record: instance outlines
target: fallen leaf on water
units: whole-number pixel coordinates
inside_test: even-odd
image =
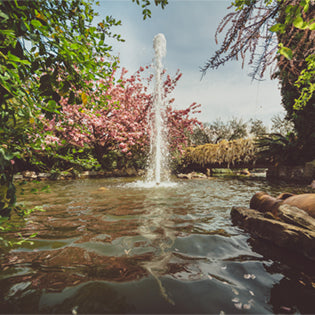
[[[77,309],[78,311],[78,306],[76,306],[72,308],[72,313],[73,315],[77,315],[78,314]]]
[[[257,277],[253,274],[244,274],[244,278],[247,279],[254,279]]]
[[[253,297],[255,295],[253,291],[249,290],[249,292]]]
[[[10,263],[14,262],[19,258],[16,256],[12,257],[10,257],[9,260]]]
[[[251,305],[249,304],[245,304],[244,303],[243,308],[249,310],[251,307]]]
[[[242,303],[236,303],[234,304],[237,309],[241,310],[242,308]]]
[[[239,295],[238,289],[237,291],[235,288],[232,288],[232,292],[236,295]]]

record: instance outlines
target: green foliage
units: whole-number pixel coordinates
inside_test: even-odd
[[[3,145],[0,149],[0,216],[3,215],[5,216],[8,215],[11,209],[14,204],[16,199],[15,194],[15,188],[13,184],[13,159],[17,154],[7,153]]]
[[[293,132],[285,136],[277,133],[271,133],[257,140],[256,144],[259,150],[259,155],[263,158],[269,161],[275,165],[281,164],[288,165],[298,165],[304,163],[303,154],[301,154],[301,143]]]
[[[299,98],[295,99],[295,104],[293,105],[293,109],[296,110],[303,110],[310,101],[314,94],[315,88],[315,54],[308,56],[305,60],[307,63],[307,67],[301,71],[300,76],[299,76],[297,81],[296,81],[295,85],[301,92]]]
[[[2,72],[6,75],[1,76],[0,81],[2,96],[0,103],[2,104],[15,97],[17,101],[21,101],[21,96],[25,97],[28,107],[32,107],[32,101],[37,100],[36,105],[45,111],[52,112],[58,109],[58,102],[61,95],[70,94],[70,85],[82,89],[85,85],[85,81],[91,79],[97,71],[96,56],[102,56],[110,58],[110,47],[104,43],[105,36],[112,36],[108,29],[113,25],[121,24],[110,17],[96,27],[91,24],[95,15],[90,2],[77,0],[65,1],[54,0],[49,2],[39,1],[1,1],[0,8],[2,13],[0,23],[0,35],[2,42],[0,50]],[[62,80],[58,79],[62,69],[65,74]],[[23,83],[28,80],[32,81],[26,89]],[[110,61],[103,61],[104,65],[110,68]],[[106,76],[106,72],[97,75]]]
[[[283,150],[282,157],[286,157],[288,162],[302,163],[313,159],[315,152],[315,131],[314,127],[315,115],[314,106],[315,72],[314,39],[315,22],[314,13],[314,1],[310,0],[295,1],[291,0],[284,1],[280,0],[237,0],[232,3],[236,11],[227,15],[219,25],[217,32],[221,32],[230,21],[233,25],[228,30],[221,48],[207,64],[205,69],[210,67],[214,68],[240,55],[244,62],[246,51],[250,56],[250,64],[256,59],[256,63],[253,73],[253,79],[257,73],[262,77],[267,67],[277,61],[277,69],[272,78],[279,78],[281,86],[282,103],[287,113],[287,118],[294,123],[297,139],[286,144],[285,135],[281,139],[275,136],[267,139],[270,143],[269,149],[272,151]],[[261,39],[263,46],[258,52],[258,39]],[[272,45],[278,41],[278,50]],[[282,163],[286,163],[284,158],[281,158]],[[298,151],[294,153],[293,147]]]
[[[303,0],[299,1],[291,0],[284,1],[280,0],[236,0],[231,3],[236,10],[227,14],[218,25],[215,38],[217,42],[217,35],[227,28],[227,30],[220,48],[201,70],[204,74],[209,69],[215,69],[229,61],[240,57],[245,63],[245,58],[249,55],[249,64],[253,64],[253,71],[251,75],[253,79],[262,78],[267,68],[276,61],[278,67],[271,77],[280,79],[283,104],[288,113],[288,117],[293,120],[299,137],[304,138],[305,143],[310,144],[312,137],[308,123],[308,118],[314,111],[314,74],[315,70],[314,53],[314,34],[312,33],[315,29],[314,6],[314,0]],[[303,118],[308,132],[303,131],[302,122]]]
[[[33,233],[33,234],[27,237],[22,237],[21,233],[17,233],[18,239],[8,239],[7,237],[1,236],[1,234],[3,235],[7,232],[16,232],[23,226],[28,215],[35,211],[45,211],[42,207],[37,206],[33,208],[27,208],[21,205],[14,207],[15,212],[18,216],[19,219],[12,220],[7,216],[4,217],[0,215],[0,239],[0,243],[2,243],[6,246],[19,246],[25,243],[34,244],[31,240],[32,238],[36,237],[37,233]]]
[[[279,43],[278,46],[279,48],[278,53],[282,55],[286,58],[290,60],[292,60],[293,56],[293,53],[291,49],[286,47],[284,47],[282,43]]]
[[[210,123],[206,123],[201,127],[195,128],[194,132],[190,137],[191,144],[195,145],[199,145],[209,143],[217,143],[222,140],[226,140],[230,141],[242,138],[246,138],[248,135],[248,130],[247,122],[245,122],[241,119],[233,118],[225,123],[219,118],[214,121],[214,122]]]
[[[291,133],[294,133],[294,125],[292,121],[287,119],[284,115],[280,114],[275,114],[271,119],[272,124],[271,129],[272,133],[279,134],[280,134],[285,137],[286,136]]]
[[[250,127],[249,132],[256,138],[262,137],[263,135],[267,134],[267,128],[263,123],[261,120],[257,119],[251,119],[250,122]]]
[[[14,203],[14,187],[12,183],[14,168],[9,164],[13,153],[21,159],[30,159],[34,151],[40,150],[45,132],[39,118],[42,114],[48,117],[58,116],[60,107],[59,103],[61,96],[69,97],[70,102],[82,103],[83,99],[74,97],[73,89],[84,91],[93,88],[86,83],[97,77],[106,78],[116,60],[111,55],[111,47],[105,43],[105,37],[111,37],[121,40],[120,35],[110,33],[110,27],[122,24],[109,16],[95,27],[93,20],[96,15],[92,6],[93,1],[77,0],[54,0],[50,1],[30,0],[16,1],[0,1],[0,135],[2,144],[0,156],[0,173],[1,178],[0,211],[7,209]]]
[[[45,151],[39,150],[38,151],[34,150],[31,155],[27,158],[23,160],[16,160],[16,162],[18,169],[31,169],[38,172],[54,172],[61,173],[62,171],[71,170],[71,172],[81,172],[85,170],[99,170],[101,166],[97,160],[94,156],[93,149],[88,147],[79,148],[68,144],[64,146],[59,146],[53,147],[47,146]]]
[[[277,23],[270,28],[270,31],[278,34],[282,34],[282,39],[288,31],[288,27],[292,25],[297,29],[301,30],[308,30],[312,31],[315,30],[315,20],[311,14],[314,8],[312,6],[311,0],[302,0],[295,4],[284,5],[285,14],[283,18]],[[314,54],[306,55],[304,56],[306,66],[300,72],[295,83],[296,88],[299,92],[298,96],[295,100],[293,107],[294,111],[303,110],[311,99],[315,89],[314,79],[315,81],[315,58]],[[295,47],[286,47],[282,41],[278,45],[278,53],[289,60],[298,59],[302,56],[295,56],[294,51]],[[288,41],[293,43],[292,39]],[[304,17],[308,17],[307,21]],[[296,35],[291,35],[292,37]]]
[[[132,0],[133,3],[134,1],[137,5],[141,5],[142,9],[143,9],[142,14],[143,14],[143,18],[144,20],[147,18],[151,18],[151,10],[147,8],[151,5],[151,1],[147,0]],[[168,0],[154,0],[155,5],[158,6],[160,5],[162,9],[168,4]]]

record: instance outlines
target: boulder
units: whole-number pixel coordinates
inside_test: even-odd
[[[305,194],[293,195],[283,200],[283,204],[285,204],[297,207],[303,210],[308,213],[308,214],[314,218],[315,218],[315,193],[307,193],[309,194]]]
[[[254,236],[270,241],[277,245],[299,253],[311,260],[315,261],[315,228],[314,219],[304,212],[288,205],[279,206],[279,207],[282,218],[278,218],[268,212],[263,213],[257,210],[237,207],[233,207],[231,211],[231,217],[233,224],[238,225]],[[299,217],[297,220],[296,211]]]
[[[23,175],[19,174],[15,174],[13,177],[13,179],[19,181],[19,180],[23,180],[24,179]]]
[[[313,180],[309,186],[310,187],[313,189],[315,189],[315,180]]]
[[[37,176],[35,172],[33,171],[25,171],[21,174],[25,177],[23,178],[31,180],[33,179],[37,179]]]
[[[283,204],[279,206],[277,214],[277,219],[289,224],[295,225],[295,226],[310,230],[315,232],[315,219],[309,215],[304,211],[296,207],[288,205],[289,204]]]
[[[203,174],[204,173],[190,172],[192,173],[184,174],[177,174],[177,177],[183,179],[206,179],[208,178],[207,175]]]
[[[177,174],[177,177],[181,179],[191,179],[191,174],[190,173],[186,174],[180,173],[181,174]]]
[[[48,180],[50,178],[50,174],[48,173],[39,173],[37,177],[38,177],[39,180]]]
[[[288,193],[282,193],[276,198],[273,197],[264,192],[258,192],[250,199],[250,208],[263,212],[271,212],[277,216],[278,210],[280,205],[285,204],[296,207],[305,211],[311,216],[315,219],[315,194],[312,193],[295,195]]]
[[[240,171],[239,174],[242,175],[249,176],[252,174],[246,169],[244,169]]]
[[[276,214],[278,208],[283,202],[283,200],[275,198],[271,196],[264,192],[256,192],[250,201],[250,209],[259,210],[257,211],[264,212],[271,212],[274,214]]]

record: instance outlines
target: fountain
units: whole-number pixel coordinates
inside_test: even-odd
[[[150,145],[149,166],[146,177],[146,181],[148,184],[159,185],[165,182],[169,182],[168,156],[167,143],[167,135],[166,112],[165,104],[163,98],[161,75],[163,69],[162,60],[166,53],[166,40],[164,34],[158,33],[153,40],[153,47],[155,51],[154,65],[155,67],[155,83],[153,105],[149,117],[151,133]]]

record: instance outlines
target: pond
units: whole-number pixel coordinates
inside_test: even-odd
[[[32,183],[19,187],[19,200],[29,207],[42,206],[46,212],[34,211],[20,228],[21,234],[25,237],[37,232],[32,244],[26,243],[9,248],[3,246],[0,250],[0,313],[65,313],[69,314],[92,313],[143,313],[147,314],[180,313],[252,314],[257,313],[315,313],[315,269],[313,263],[274,246],[268,242],[255,239],[231,223],[230,214],[232,206],[248,206],[251,196],[258,191],[266,191],[274,196],[283,191],[298,193],[303,192],[304,187],[270,184],[264,179],[258,180],[230,178],[217,178],[209,180],[176,180],[170,185],[147,188],[141,187],[135,179],[112,178]],[[7,239],[13,238],[15,234],[7,232]],[[41,190],[49,183],[50,188]]]

